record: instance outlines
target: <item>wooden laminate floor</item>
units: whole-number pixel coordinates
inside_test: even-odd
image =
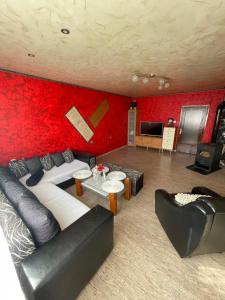
[[[171,192],[188,191],[195,185],[204,185],[220,193],[225,196],[225,169],[216,172],[206,176],[190,171],[184,167],[194,162],[194,157],[190,155],[177,153],[170,156],[167,152],[161,155],[158,151],[132,148],[125,148],[114,152],[99,159],[99,162],[114,162],[124,166],[144,171],[145,177],[144,187],[138,195],[127,201],[121,198],[118,204],[119,211],[115,218],[114,239],[114,248],[111,254],[79,296],[79,300],[97,299],[101,300],[144,299],[174,299],[178,300],[197,299],[225,299],[225,253],[221,254],[204,255],[191,258],[181,259],[177,254],[164,232],[154,212],[154,191],[158,188],[163,188]],[[89,191],[85,191],[84,195],[79,199],[92,208],[98,203],[108,208],[108,202]],[[74,188],[70,188],[67,192],[74,193]]]

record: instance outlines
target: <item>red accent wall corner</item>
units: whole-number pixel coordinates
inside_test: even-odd
[[[165,123],[170,116],[176,120],[176,127],[179,127],[180,118],[181,110],[182,106],[201,105],[209,105],[209,112],[207,121],[204,133],[202,138],[202,142],[210,142],[213,129],[214,122],[217,108],[218,104],[222,102],[224,98],[225,94],[225,90],[210,90],[212,91],[180,94],[171,95],[155,96],[139,98],[136,99],[139,110],[139,117],[140,121],[157,121]]]

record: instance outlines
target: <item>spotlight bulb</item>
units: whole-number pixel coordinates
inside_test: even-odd
[[[169,88],[170,87],[170,83],[168,82],[166,82],[164,86],[166,87],[164,88]]]
[[[159,85],[162,86],[165,84],[165,80],[162,78],[160,78],[159,81]]]
[[[132,80],[133,82],[137,82],[139,79],[137,75],[135,74],[133,75],[132,76]]]

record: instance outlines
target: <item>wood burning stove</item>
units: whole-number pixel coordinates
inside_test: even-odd
[[[219,167],[223,146],[222,144],[209,143],[211,144],[199,144],[197,148],[197,151],[195,160],[195,164],[187,167],[188,168],[194,171],[196,171],[202,174],[208,174],[219,169]]]

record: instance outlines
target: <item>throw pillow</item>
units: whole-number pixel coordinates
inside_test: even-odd
[[[26,181],[26,185],[29,186],[34,186],[40,181],[44,174],[43,170],[39,170],[39,171],[29,177]]]
[[[12,175],[4,168],[0,168],[0,184],[1,188],[10,202],[13,206],[18,214],[26,224],[30,231],[34,240],[36,247],[40,246],[47,242],[55,236],[61,231],[59,224],[52,213],[42,204],[40,202],[37,197]]]
[[[19,265],[22,260],[34,252],[36,248],[30,232],[29,230],[23,221],[18,215],[13,207],[7,199],[5,195],[0,191],[0,224],[3,230],[3,232],[7,241],[8,245],[13,261],[15,265]]]
[[[70,163],[75,159],[73,153],[70,149],[67,150],[62,153],[64,159],[66,163]]]
[[[9,162],[9,167],[10,171],[18,178],[21,178],[22,177],[28,173],[28,170],[26,166],[24,161],[22,160],[16,160],[14,159]]]
[[[47,171],[53,168],[54,167],[54,163],[50,154],[49,154],[45,155],[46,156],[40,158],[41,163],[44,169],[45,170]]]
[[[175,201],[178,205],[182,206],[188,204],[188,203],[196,201],[198,198],[203,197],[212,197],[208,195],[189,194],[183,193],[179,193],[175,195]]]
[[[54,164],[58,167],[64,163],[65,161],[63,157],[61,152],[56,152],[58,153],[51,154],[51,156],[54,162]]]
[[[30,174],[32,175],[36,173],[38,171],[42,169],[42,164],[41,166],[40,158],[38,157],[35,157],[25,160],[25,165],[26,163],[27,169],[28,169]]]

